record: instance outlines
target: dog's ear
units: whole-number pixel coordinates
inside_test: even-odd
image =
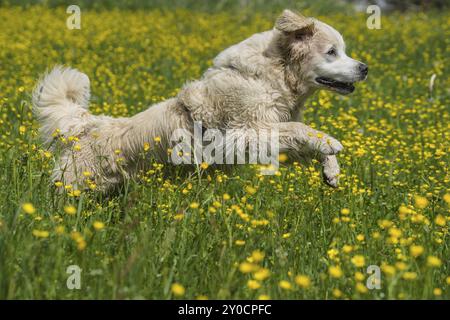
[[[314,32],[314,20],[295,13],[291,11],[286,9],[278,18],[275,24],[275,28],[285,34],[294,35],[296,39],[303,39],[309,36],[312,36]]]

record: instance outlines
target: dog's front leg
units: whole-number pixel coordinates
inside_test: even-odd
[[[333,187],[338,187],[339,180],[340,168],[338,163],[337,158],[334,154],[329,156],[325,156],[323,160],[322,159],[323,173],[324,182]]]
[[[334,138],[320,131],[314,129],[302,123],[296,122],[282,122],[271,125],[272,129],[278,130],[280,145],[280,149],[294,150],[301,155],[306,156],[311,156],[321,161],[327,156],[335,155],[343,149],[342,144]]]
[[[338,187],[338,178],[340,171],[339,164],[335,155],[343,149],[342,144],[334,138],[320,131],[314,129],[302,123],[296,122],[283,122],[270,125],[270,129],[278,131],[280,147],[280,152],[285,152],[294,156],[310,158],[314,158],[320,161],[323,167],[323,173],[325,182],[333,187]]]

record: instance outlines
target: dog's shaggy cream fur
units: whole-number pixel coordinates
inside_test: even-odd
[[[332,186],[337,186],[339,170],[336,155],[342,148],[341,143],[327,134],[316,131],[299,121],[302,107],[305,100],[318,89],[330,89],[346,95],[354,90],[353,82],[364,80],[367,74],[367,66],[345,55],[345,46],[341,35],[331,27],[313,18],[307,18],[286,9],[278,19],[273,30],[253,35],[244,41],[225,50],[216,57],[212,67],[208,69],[200,80],[187,83],[176,97],[157,104],[130,118],[118,118],[91,115],[88,110],[90,88],[88,76],[73,69],[56,67],[40,81],[33,93],[34,111],[42,125],[41,133],[47,144],[62,147],[62,153],[54,172],[54,179],[68,184],[81,185],[83,178],[82,172],[88,171],[101,190],[107,191],[130,177],[150,162],[142,157],[144,143],[150,143],[152,156],[163,161],[168,160],[167,149],[171,147],[170,137],[175,130],[181,128],[192,130],[194,121],[201,121],[204,128],[229,129],[243,128],[278,130],[281,151],[289,154],[290,158],[317,159],[323,164],[325,181]],[[66,137],[75,136],[69,143],[61,144],[55,135]],[[156,147],[153,142],[154,137],[160,137],[161,141]]]

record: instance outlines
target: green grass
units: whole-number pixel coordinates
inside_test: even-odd
[[[280,175],[261,177],[256,169],[248,166],[200,171],[157,166],[128,183],[117,193],[107,196],[91,191],[77,195],[57,192],[49,178],[54,159],[41,144],[37,135],[38,126],[30,111],[30,93],[39,75],[54,64],[64,63],[78,68],[89,75],[93,87],[92,112],[124,116],[134,114],[152,103],[174,95],[186,80],[198,78],[220,51],[254,33],[271,28],[279,7],[274,6],[243,13],[217,10],[212,13],[187,8],[174,10],[82,10],[82,29],[71,31],[65,28],[66,13],[62,8],[30,7],[3,7],[0,11],[0,62],[0,171],[0,299],[167,299],[175,297],[171,289],[172,283],[181,283],[186,290],[183,298],[195,298],[200,295],[218,299],[256,298],[263,294],[275,299],[328,299],[341,298],[364,299],[396,299],[449,298],[449,207],[443,198],[450,192],[448,163],[449,135],[448,47],[449,31],[448,12],[411,13],[382,16],[382,30],[367,30],[364,15],[349,16],[339,12],[325,15],[311,7],[304,13],[315,15],[342,31],[352,56],[370,64],[368,81],[360,84],[354,94],[344,97],[324,92],[316,95],[307,102],[306,123],[331,134],[343,142],[345,149],[338,157],[342,167],[341,188],[334,190],[322,184],[319,166],[290,165],[280,168]],[[264,260],[253,263],[270,271],[270,277],[261,281],[260,289],[250,289],[246,283],[254,275],[242,273],[239,268],[257,250],[264,252]],[[381,290],[364,290],[368,264],[382,267]],[[81,290],[68,290],[66,268],[76,264],[82,269]],[[312,283],[307,289],[295,284],[295,275],[307,275]],[[330,266],[340,266],[343,276],[334,279],[329,273]],[[410,254],[412,244],[423,247],[424,252],[416,258]],[[23,209],[23,203],[32,203],[36,211],[30,214]],[[426,197],[428,205],[422,209],[415,196]],[[293,289],[283,289],[278,285],[281,280],[289,281]],[[428,90],[431,74],[437,75],[433,91]],[[94,230],[95,220],[105,223],[103,230]],[[65,212],[65,206],[74,206],[77,212],[72,215]],[[364,257],[364,266],[359,266],[354,256]],[[441,261],[433,266],[433,256]]]

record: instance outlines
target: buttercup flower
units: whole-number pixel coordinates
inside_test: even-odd
[[[171,290],[174,295],[179,297],[184,296],[185,292],[185,290],[184,286],[179,283],[173,283],[171,286]]]
[[[35,206],[34,208],[33,204],[29,203],[25,203],[22,205],[22,209],[23,209],[25,213],[30,214],[34,214],[36,211]]]
[[[295,283],[301,287],[303,288],[307,288],[310,287],[311,283],[311,281],[309,277],[305,275],[297,275],[295,278]]]
[[[342,277],[343,273],[340,267],[338,266],[330,266],[328,270],[329,273],[331,277],[335,278],[339,278]]]

